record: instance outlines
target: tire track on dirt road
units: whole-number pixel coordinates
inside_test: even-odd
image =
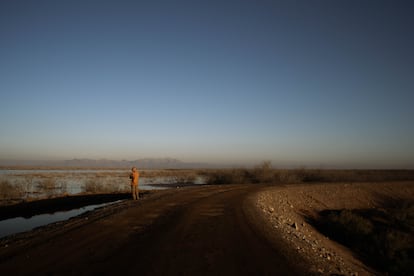
[[[270,246],[266,241],[257,235],[245,218],[242,207],[245,196],[258,189],[253,186],[229,186],[218,190],[214,193],[194,194],[194,197],[198,199],[172,211],[168,216],[164,216],[158,221],[145,233],[131,237],[132,245],[122,250],[121,259],[131,255],[135,256],[131,264],[123,269],[122,273],[131,274],[138,270],[141,275],[295,275],[294,271],[287,263],[283,255]]]

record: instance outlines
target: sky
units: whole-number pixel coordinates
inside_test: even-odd
[[[186,162],[202,162],[214,164],[252,164],[269,159],[274,167],[295,166],[326,168],[414,168],[414,4],[410,1],[363,1],[359,0],[295,1],[249,0],[138,1],[40,1],[2,0],[0,6],[0,159],[23,160],[55,160],[78,158],[129,160],[144,158],[176,158]]]

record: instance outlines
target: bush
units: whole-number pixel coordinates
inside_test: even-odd
[[[275,182],[282,183],[302,183],[303,180],[302,177],[293,171],[287,170],[281,170],[275,173]]]
[[[237,183],[237,180],[235,180],[235,174],[233,174],[233,172],[226,170],[217,170],[219,171],[215,171],[208,174],[207,179],[207,184],[228,184]]]
[[[360,238],[364,239],[366,236],[371,234],[374,228],[372,223],[367,219],[355,213],[350,210],[343,210],[338,213],[340,214],[332,213],[326,218],[333,224],[336,229],[341,230],[347,238],[355,239]]]
[[[369,182],[373,181],[378,182],[382,181],[403,180],[414,180],[414,171],[406,170],[332,170],[310,169],[303,168],[293,169],[273,169],[270,161],[263,161],[252,169],[226,169],[210,171],[204,171],[205,176],[208,184],[222,184],[265,183],[271,183],[275,184],[280,183],[302,183],[323,182],[327,183],[340,182]]]
[[[275,171],[272,169],[270,161],[264,161],[252,169],[236,168],[238,169],[225,169],[205,172],[206,184],[236,184],[259,183],[270,183],[275,181]]]
[[[325,234],[351,248],[370,264],[376,268],[392,275],[414,275],[414,227],[412,219],[414,216],[414,202],[408,203],[402,202],[400,207],[381,211],[377,210],[354,210],[326,211],[321,213],[322,219],[320,223],[321,229]]]
[[[250,182],[259,183],[269,183],[274,181],[275,179],[275,174],[270,161],[263,161],[263,162],[256,166],[253,170],[252,175],[250,178],[252,181]]]

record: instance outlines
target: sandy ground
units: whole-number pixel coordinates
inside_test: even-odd
[[[378,208],[384,196],[396,198],[414,198],[414,183],[330,184],[277,186],[233,185],[192,187],[151,192],[146,194],[138,201],[127,200],[71,219],[0,240],[0,275],[103,275],[126,274],[155,275],[332,275],[368,275],[377,273],[362,263],[347,249],[323,236],[310,225],[307,219],[316,216],[319,211],[327,209],[358,208]]]

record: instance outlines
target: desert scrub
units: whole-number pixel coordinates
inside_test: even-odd
[[[278,183],[301,183],[303,182],[303,178],[301,175],[297,174],[296,170],[279,170],[275,172],[275,182]]]
[[[220,170],[210,171],[205,174],[206,182],[208,184],[238,184],[253,183],[252,177],[251,174],[248,170],[242,169],[222,169],[224,170]]]
[[[205,179],[207,184],[237,184],[260,183],[269,183],[274,182],[275,178],[275,172],[272,168],[271,161],[263,161],[252,169],[238,168],[231,169],[211,170],[204,171],[202,174]]]
[[[250,182],[257,183],[267,183],[274,182],[275,178],[275,173],[272,167],[272,165],[270,161],[263,161],[258,165],[254,168],[249,178],[250,178]]]
[[[390,275],[414,275],[414,201],[408,202],[401,202],[400,206],[396,206],[392,209],[341,210],[337,210],[325,211],[321,213],[321,220],[319,224],[321,228],[321,232],[345,245],[350,248],[371,265],[377,269]]]
[[[302,168],[292,169],[273,169],[270,163],[263,162],[252,169],[229,169],[205,170],[201,173],[207,180],[207,184],[227,184],[260,183],[288,184],[291,183],[309,183],[322,182],[326,183],[349,182],[373,182],[396,181],[414,181],[414,171],[410,170],[385,170],[381,171],[371,170],[333,170],[311,169]]]
[[[374,228],[372,223],[367,219],[350,210],[343,210],[338,212],[340,213],[334,212],[330,213],[327,218],[333,229],[332,230],[338,233],[340,232],[343,236],[346,241],[351,240],[358,240],[359,243],[364,240],[368,235],[372,234]]]

